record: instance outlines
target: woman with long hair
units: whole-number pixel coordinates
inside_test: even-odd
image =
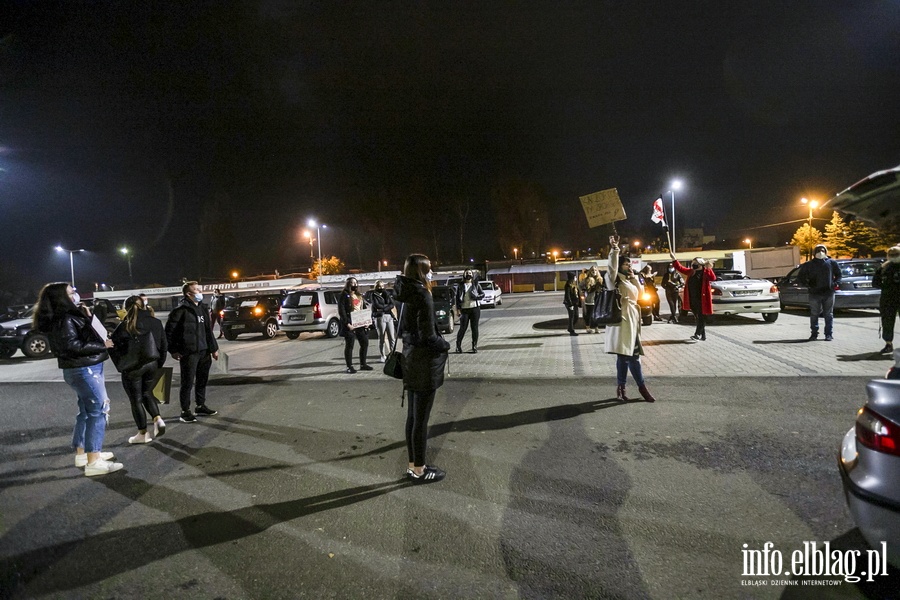
[[[655,398],[650,394],[644,380],[640,358],[643,353],[641,342],[641,316],[638,300],[643,292],[642,285],[632,269],[630,258],[626,256],[620,256],[617,237],[611,235],[610,242],[611,246],[607,270],[603,280],[607,290],[618,290],[621,300],[622,319],[620,323],[606,325],[605,352],[617,355],[617,385],[616,398],[622,401],[628,401],[625,389],[629,370],[638,386],[639,392],[646,402],[654,402]]]
[[[564,306],[566,307],[568,316],[568,331],[571,337],[579,335],[575,330],[575,324],[578,319],[578,309],[582,306],[581,293],[579,289],[576,274],[573,270],[567,273],[567,280],[564,290]]]
[[[126,316],[111,336],[114,346],[114,352],[122,356],[133,353],[139,357],[134,367],[121,373],[123,386],[130,402],[133,417],[139,432],[127,440],[131,444],[149,443],[153,438],[163,435],[167,427],[159,414],[158,403],[152,395],[152,389],[158,369],[165,363],[167,350],[167,341],[162,323],[153,316],[141,297],[132,295],[125,302]],[[149,352],[143,341],[147,335],[151,336],[154,352]],[[153,424],[153,435],[148,432],[147,413],[151,417]]]
[[[380,357],[381,362],[386,362],[385,343],[387,340],[387,347],[392,348],[395,344],[395,339],[394,316],[393,312],[394,304],[391,291],[385,288],[382,280],[375,281],[374,290],[371,293],[372,317],[375,324],[378,337]]]
[[[462,342],[470,323],[472,332],[472,353],[477,353],[477,347],[479,336],[479,326],[481,309],[479,304],[485,295],[471,269],[465,269],[462,281],[455,286],[455,304],[459,314],[459,327],[456,339],[456,353],[462,353]]]
[[[359,341],[359,350],[360,370],[374,370],[367,363],[368,335],[369,326],[357,327],[352,326],[352,313],[366,309],[367,305],[363,295],[359,294],[357,279],[349,276],[340,295],[338,303],[338,310],[345,342],[344,356],[347,367],[346,372],[351,374],[357,372],[352,363],[353,352],[355,341]]]
[[[443,383],[445,366],[450,345],[438,332],[431,289],[431,263],[427,256],[420,254],[412,254],[406,259],[402,275],[397,277],[394,287],[396,299],[405,305],[400,329],[403,341],[402,362],[404,388],[408,393],[408,412],[405,431],[409,462],[406,476],[415,484],[436,482],[443,479],[446,474],[441,468],[425,465],[428,421],[437,390]]]
[[[697,257],[692,260],[690,267],[685,267],[676,259],[674,254],[670,252],[673,267],[680,273],[686,277],[683,296],[683,308],[690,311],[694,314],[696,322],[695,333],[689,339],[696,341],[706,341],[705,329],[707,317],[713,314],[711,283],[717,279],[710,263],[701,257]]]
[[[79,293],[70,285],[64,282],[47,284],[40,292],[33,320],[33,329],[46,335],[66,382],[76,394],[78,409],[72,443],[75,450],[75,467],[84,467],[86,476],[104,475],[124,468],[121,463],[113,462],[114,456],[112,452],[101,452],[108,418],[109,400],[105,388],[103,365],[108,356],[107,349],[113,345],[110,340],[102,338],[92,326],[92,319],[77,306],[80,302]]]

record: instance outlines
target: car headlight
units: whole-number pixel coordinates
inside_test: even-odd
[[[437,316],[442,317],[447,315],[447,311],[443,310],[439,310],[435,311],[435,313]]]

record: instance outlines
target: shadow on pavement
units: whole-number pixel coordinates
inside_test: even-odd
[[[853,355],[837,355],[836,359],[840,362],[874,361],[893,361],[893,356],[890,354],[883,354],[876,352],[872,352],[868,353],[865,353]]]
[[[803,338],[801,339],[772,340],[755,340],[751,343],[756,344],[787,344],[808,343],[809,339]]]

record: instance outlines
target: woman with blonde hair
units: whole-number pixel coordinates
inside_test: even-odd
[[[162,323],[153,316],[141,297],[132,295],[125,302],[126,315],[111,336],[114,345],[113,354],[114,362],[121,364],[126,360],[130,363],[121,371],[122,383],[131,405],[132,415],[139,432],[127,440],[131,444],[149,443],[153,438],[163,435],[166,430],[166,425],[159,413],[158,404],[152,393],[157,371],[165,363],[167,350],[167,340]],[[148,432],[147,413],[151,417],[153,424],[153,435]]]

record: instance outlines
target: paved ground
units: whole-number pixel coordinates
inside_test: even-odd
[[[47,598],[749,598],[897,597],[900,583],[895,575],[872,584],[795,588],[785,582],[803,578],[743,578],[741,545],[759,548],[768,540],[787,554],[807,541],[828,542],[843,550],[864,548],[845,508],[835,464],[837,442],[851,426],[868,378],[880,375],[890,364],[869,354],[878,349],[876,317],[864,312],[839,317],[835,343],[795,343],[808,332],[803,316],[785,314],[775,324],[733,318],[711,324],[707,343],[685,344],[688,326],[654,325],[646,329],[646,368],[660,402],[621,404],[612,399],[611,359],[602,352],[602,335],[565,336],[559,294],[507,299],[504,307],[486,312],[478,355],[453,356],[451,377],[439,393],[432,421],[429,461],[448,470],[446,482],[412,488],[399,480],[405,461],[399,384],[376,372],[344,375],[339,341],[318,339],[225,342],[230,373],[213,378],[210,401],[221,413],[194,426],[171,420],[168,433],[148,446],[127,446],[134,427],[117,377],[107,378],[113,409],[106,445],[127,465],[123,472],[90,480],[72,466],[68,448],[74,404],[52,361],[11,360],[0,364],[0,448],[0,597]],[[741,585],[748,579],[771,582],[758,588]],[[178,415],[175,406],[162,409],[165,417]]]

